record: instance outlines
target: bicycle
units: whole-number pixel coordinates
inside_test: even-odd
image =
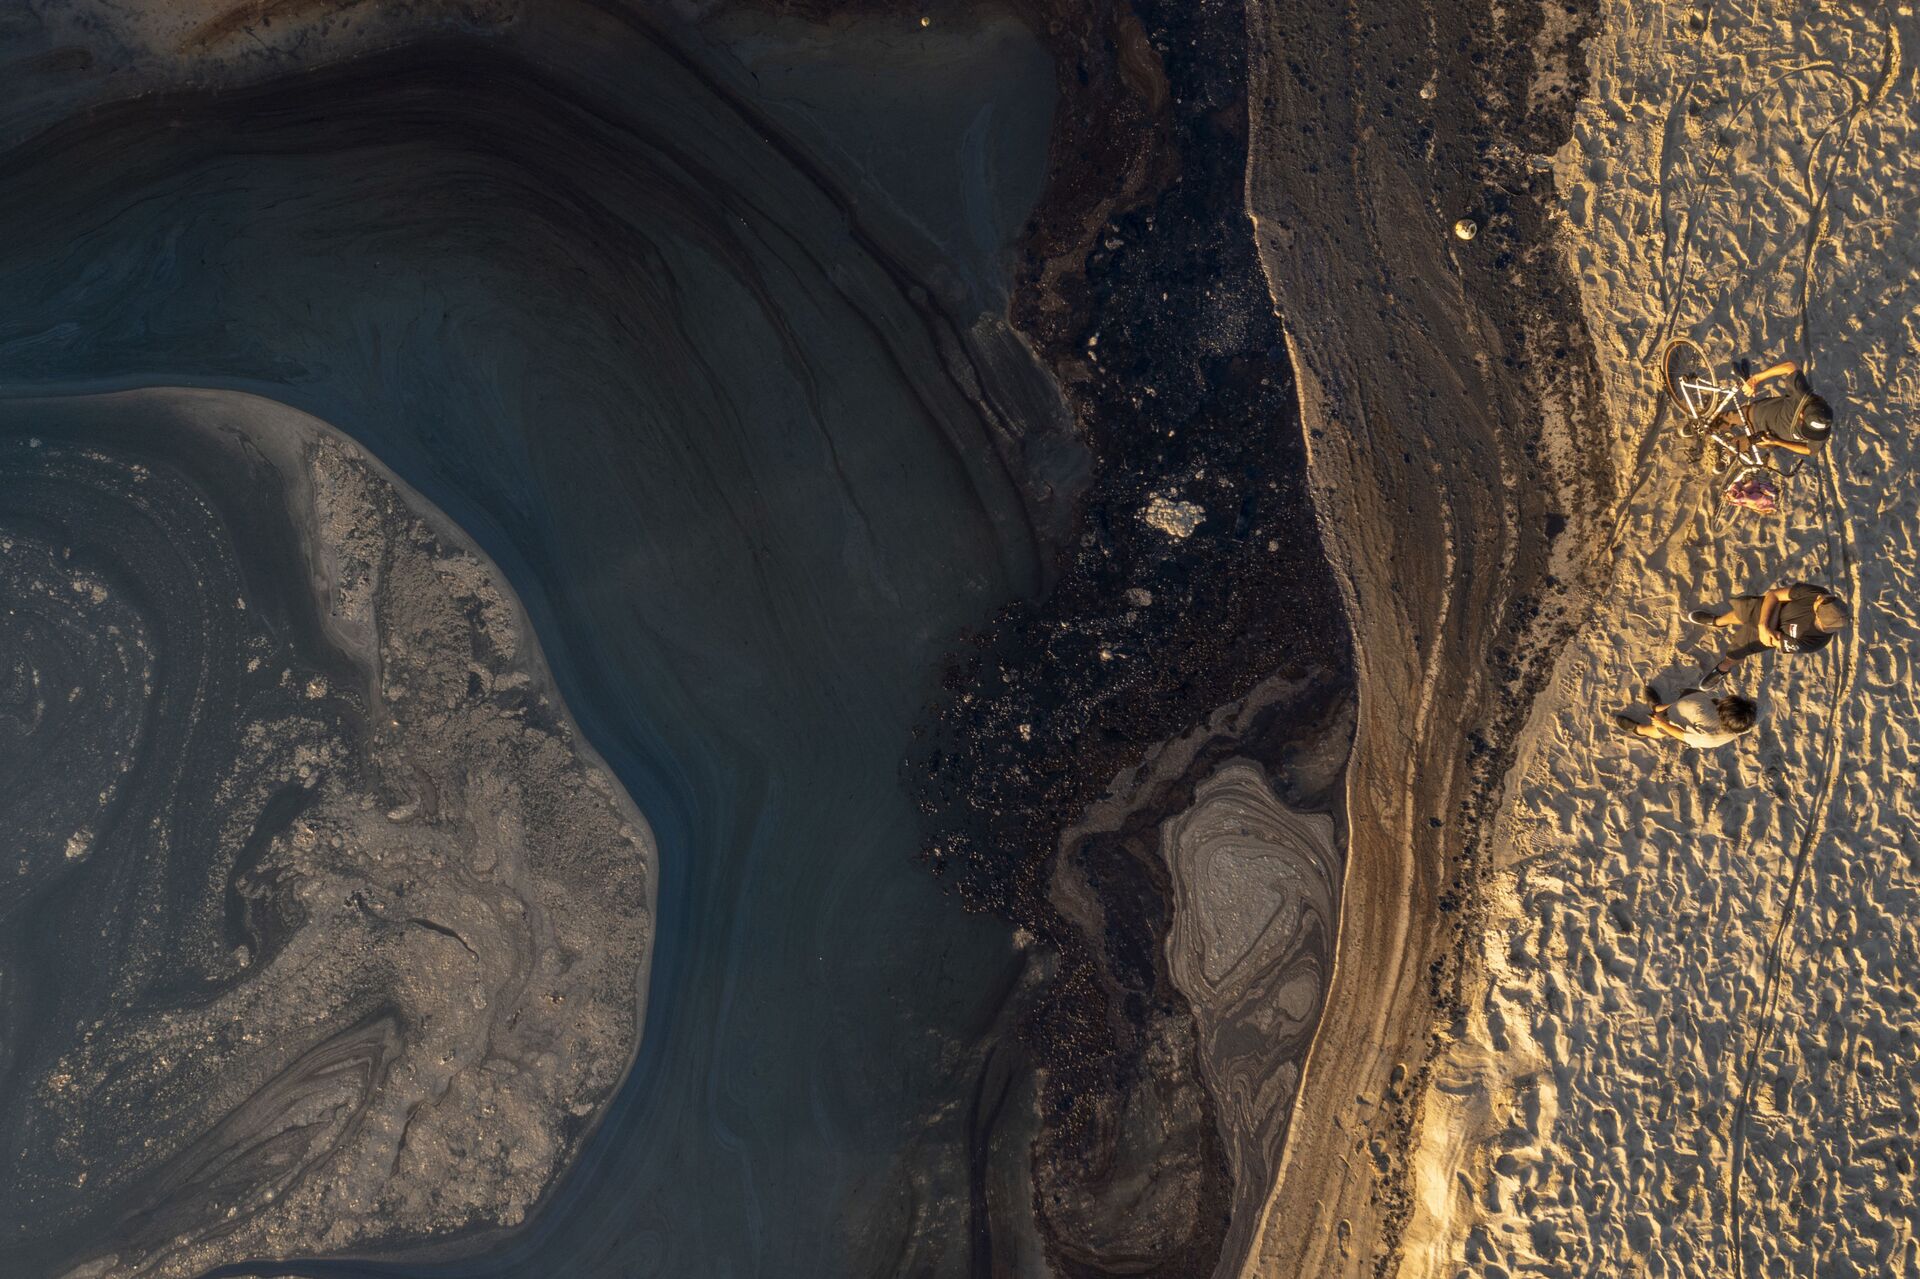
[[[1700,441],[1709,457],[1719,459],[1718,468],[1725,480],[1722,496],[1732,505],[1768,515],[1778,510],[1782,481],[1796,475],[1805,459],[1797,457],[1791,467],[1783,468],[1774,462],[1773,450],[1759,447],[1743,409],[1752,400],[1740,382],[1727,385],[1716,380],[1701,348],[1688,338],[1671,339],[1662,352],[1661,364],[1664,387],[1678,417],[1677,433],[1681,438]],[[1748,366],[1744,360],[1733,369],[1744,382]]]

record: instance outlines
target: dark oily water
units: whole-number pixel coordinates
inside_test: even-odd
[[[654,829],[661,873],[644,1037],[629,1077],[575,1165],[528,1223],[452,1270],[527,1275],[958,1273],[969,1266],[970,1104],[985,1042],[1022,964],[1005,927],[959,912],[914,862],[915,822],[897,767],[935,662],[960,628],[1038,584],[1041,544],[1075,482],[1057,398],[992,312],[1003,288],[987,270],[1037,194],[1050,91],[1047,66],[1003,33],[954,54],[992,57],[1005,97],[991,113],[951,106],[964,76],[895,82],[872,109],[924,113],[932,153],[980,157],[964,178],[894,173],[887,208],[845,192],[877,181],[855,148],[832,149],[848,101],[817,81],[787,84],[780,116],[762,116],[733,95],[749,72],[612,25],[572,29],[531,14],[504,46],[440,42],[221,93],[144,97],[61,124],[8,154],[0,207],[0,350],[13,392],[74,394],[133,385],[212,385],[248,389],[313,413],[362,442],[474,535],[521,593],[566,702]],[[32,964],[81,964],[94,939],[59,932],[27,941]],[[88,743],[135,732],[119,704],[89,708]],[[99,641],[101,664],[151,660],[134,640]],[[204,662],[231,680],[239,637]],[[335,1262],[310,1269],[371,1274],[374,1264]],[[37,1015],[9,986],[9,1017]]]

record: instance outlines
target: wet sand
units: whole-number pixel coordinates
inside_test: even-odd
[[[1453,1006],[1452,971],[1512,734],[1597,566],[1597,531],[1610,476],[1590,461],[1599,444],[1594,387],[1574,293],[1546,232],[1545,183],[1514,144],[1564,129],[1565,104],[1515,95],[1501,77],[1564,56],[1548,41],[1517,47],[1482,15],[1450,16],[1387,4],[1352,7],[1260,3],[1249,7],[1253,118],[1248,205],[1297,378],[1321,527],[1342,583],[1353,628],[1361,711],[1345,799],[1349,835],[1335,974],[1306,1070],[1278,1181],[1248,1274],[1371,1274],[1397,1256],[1412,1204],[1408,1150],[1433,1045]],[[1448,234],[1454,219],[1471,213],[1488,225],[1470,245]]]

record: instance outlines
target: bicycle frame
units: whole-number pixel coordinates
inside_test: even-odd
[[[1700,423],[1711,423],[1736,404],[1741,392],[1738,386],[1725,386],[1703,379],[1680,379],[1678,385],[1681,391],[1682,406],[1689,418]]]
[[[1726,455],[1726,465],[1741,467],[1736,479],[1744,479],[1754,471],[1763,470],[1786,477],[1796,474],[1804,459],[1797,459],[1791,469],[1784,469],[1774,464],[1769,451],[1749,443],[1739,443],[1752,438],[1744,429],[1737,432],[1719,428],[1717,424],[1726,413],[1736,409],[1742,393],[1742,387],[1722,385],[1708,379],[1678,379],[1683,408],[1695,429]]]

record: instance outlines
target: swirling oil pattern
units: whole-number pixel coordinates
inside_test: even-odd
[[[1219,1108],[1236,1192],[1253,1207],[1236,1205],[1240,1222],[1256,1216],[1259,1200],[1278,1172],[1286,1121],[1320,1009],[1337,926],[1341,865],[1334,819],[1327,814],[1297,812],[1277,797],[1257,766],[1237,759],[1221,767],[1196,788],[1192,807],[1162,827],[1162,848],[1171,872],[1175,916],[1166,946],[1172,978],[1194,1005],[1201,1037],[1200,1060]]]
[[[79,1259],[75,1273],[190,1274],[235,1255],[384,1243],[520,1221],[553,1178],[627,1068],[636,1039],[652,870],[644,824],[600,767],[577,749],[515,611],[485,562],[434,529],[350,444],[290,410],[231,393],[145,393],[0,405],[0,547],[5,553],[7,679],[0,761],[19,782],[4,801],[14,867],[3,899],[8,1027],[0,1124],[7,1140],[5,1246],[21,1271]]]
[[[541,1193],[402,1215],[397,1233],[233,1233],[229,1263],[412,1249],[410,1265],[513,1275],[947,1274],[970,1266],[970,1094],[982,1049],[1022,963],[1005,927],[957,912],[920,868],[897,765],[937,661],[961,629],[1039,582],[1042,552],[1078,482],[1056,391],[1001,320],[997,259],[1038,193],[1052,84],[1030,41],[1003,35],[936,75],[897,77],[872,109],[934,131],[932,154],[972,156],[962,180],[932,170],[877,197],[856,148],[828,154],[839,123],[821,81],[775,56],[729,70],[594,7],[528,10],[504,38],[439,39],[217,90],[154,93],[96,107],[27,136],[5,156],[0,196],[0,359],[11,395],[184,385],[253,391],[338,426],[472,534],[520,594],[568,707],[636,803],[659,844],[660,875],[644,1031],[632,1068],[566,1177]],[[183,487],[164,537],[125,532],[160,561],[134,569],[89,561],[56,489],[60,465],[83,469],[102,519],[137,522],[160,426],[133,424],[108,442],[68,440],[23,474],[19,563],[39,666],[9,674],[8,715],[62,717],[59,804],[33,799],[35,866],[116,881],[81,894],[86,918],[24,935],[8,972],[8,1017],[38,1023],[60,998],[109,1007],[120,973],[164,972],[186,983],[168,1007],[246,985],[286,927],[269,884],[276,852],[234,892],[206,878],[167,887],[206,954],[175,959],[147,877],[189,873],[153,847],[113,861],[75,845],[117,805],[172,804],[172,841],[221,818],[211,758],[249,730],[350,741],[352,671],[269,613],[270,582],[306,580],[296,550],[255,568],[215,548],[252,541]],[[385,1218],[386,1205],[354,1199],[355,1160],[395,1117],[367,1109],[416,1029],[395,998],[357,1004],[313,1056],[255,1072],[244,1097],[183,1096],[90,1137],[134,1150],[124,1187],[43,1184],[9,1229],[17,1257],[82,1259],[108,1233],[131,1249],[224,1228],[190,1214],[323,1158],[345,1158],[338,1219]],[[462,920],[409,924],[385,877],[348,912],[462,960]],[[114,1024],[80,1054],[127,1098],[138,1090],[137,1026]],[[23,1091],[32,1067],[76,1050],[51,1043],[6,1076],[5,1113],[25,1125],[52,1102]],[[987,55],[1007,98],[993,111],[955,109],[949,99]],[[414,821],[435,788],[403,771],[372,811]],[[254,820],[298,836],[305,816],[298,770]],[[194,722],[154,667],[218,684]],[[34,1131],[50,1169],[118,1158]],[[761,114],[733,91],[756,74],[785,94],[784,113]],[[374,1261],[294,1262],[265,1271],[384,1272]],[[173,770],[171,789],[118,770],[132,756]],[[447,1193],[463,1193],[459,1140],[443,1138]],[[300,1138],[261,1146],[259,1135],[298,1112]],[[76,684],[63,662],[126,673]],[[161,1130],[200,1142],[144,1154]],[[264,767],[245,751],[219,768]]]

